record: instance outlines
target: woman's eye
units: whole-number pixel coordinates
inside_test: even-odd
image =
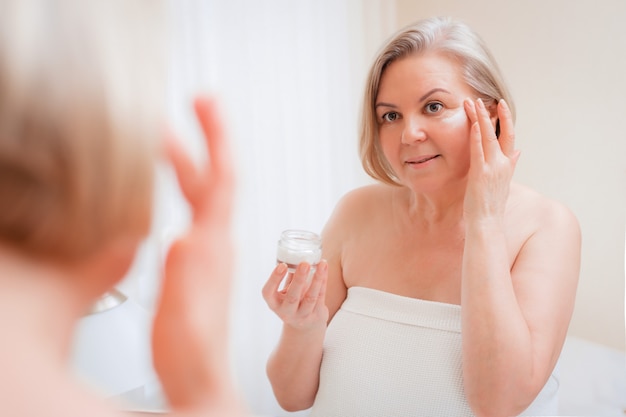
[[[387,112],[389,113],[385,113],[382,117],[383,121],[388,122],[392,122],[398,119],[398,113],[394,112]]]
[[[428,103],[425,108],[426,113],[436,113],[440,111],[443,107],[444,106],[440,103],[436,102],[431,102],[433,103]]]

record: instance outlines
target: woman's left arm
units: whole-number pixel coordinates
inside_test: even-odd
[[[537,209],[540,214],[533,216],[534,230],[524,242],[511,267],[505,228],[505,211],[511,180],[519,154],[515,149],[512,117],[504,101],[498,104],[497,111],[501,126],[500,139],[496,138],[489,114],[481,100],[476,102],[466,101],[465,108],[471,122],[471,163],[464,206],[466,236],[462,272],[462,299],[463,367],[465,391],[473,411],[479,416],[517,415],[528,407],[545,384],[557,361],[566,335],[573,309],[580,265],[580,233],[577,220],[569,210],[553,202],[543,201]]]

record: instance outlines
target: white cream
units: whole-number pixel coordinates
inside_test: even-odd
[[[449,125],[454,126],[454,125],[459,126],[465,124],[469,125],[470,121],[468,116],[463,106],[462,105],[456,109],[452,110],[453,109],[449,110],[445,117],[441,118],[441,121]]]
[[[320,237],[316,233],[300,230],[287,230],[282,232],[277,249],[277,262],[282,262],[287,264],[290,272],[294,272],[300,262],[308,262],[312,267],[312,272],[321,259],[321,254],[322,250]]]

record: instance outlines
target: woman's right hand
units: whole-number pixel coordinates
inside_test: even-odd
[[[306,261],[299,264],[295,273],[288,273],[286,285],[280,290],[280,285],[284,278],[288,268],[286,264],[280,262],[275,268],[263,289],[262,294],[270,309],[276,313],[285,325],[296,330],[311,330],[321,328],[326,328],[329,312],[325,302],[325,297],[328,273],[327,261],[323,260],[318,264],[314,275],[311,280],[307,282],[311,266]]]
[[[319,375],[323,349],[323,344],[329,313],[325,300],[328,274],[328,263],[323,259],[319,264],[313,278],[308,282],[311,266],[305,262],[299,264],[294,273],[288,273],[287,265],[283,263],[277,265],[263,288],[263,296],[271,310],[275,312],[283,322],[283,328],[279,343],[268,359],[267,374],[277,401],[285,410],[294,411],[310,408],[313,404],[319,384]],[[282,288],[281,283],[287,274],[286,283]]]
[[[175,409],[197,410],[205,415],[239,415],[243,413],[231,375],[228,351],[228,317],[233,271],[233,249],[231,229],[234,195],[234,172],[226,136],[214,100],[200,97],[194,101],[195,112],[206,142],[207,163],[197,167],[173,136],[166,141],[166,150],[177,176],[180,188],[193,214],[190,226],[169,248],[165,264],[162,289],[157,306],[152,334],[154,364],[170,406]]]

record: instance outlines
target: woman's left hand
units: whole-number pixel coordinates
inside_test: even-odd
[[[497,137],[489,111],[481,99],[474,101],[466,99],[463,105],[471,123],[470,136],[470,164],[467,187],[464,202],[464,215],[466,220],[502,219],[504,212],[515,167],[520,155],[519,151],[515,149],[515,141],[514,126],[511,112],[503,99],[497,103],[497,114],[500,125],[500,135]]]

